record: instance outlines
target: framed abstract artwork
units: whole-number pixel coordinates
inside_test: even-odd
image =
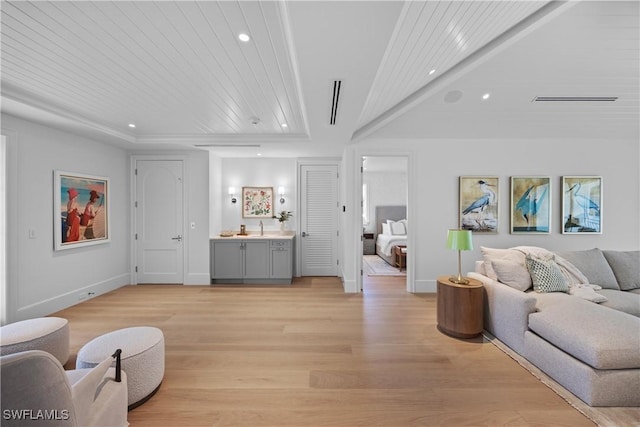
[[[478,233],[496,234],[498,232],[499,212],[498,206],[499,202],[498,197],[498,177],[474,176],[461,176],[459,179],[459,208],[460,228]]]
[[[242,194],[242,218],[273,218],[273,187],[243,187]]]
[[[563,191],[562,200],[562,234],[602,234],[602,228],[603,181],[601,176],[563,176],[562,181],[562,187]]]
[[[105,243],[110,241],[109,188],[109,182],[108,178],[71,172],[59,171],[54,171],[54,250],[58,251],[74,248]]]
[[[549,234],[551,225],[551,182],[550,177],[524,176],[513,176],[511,180],[510,215],[511,217],[511,234],[523,233],[540,234]]]

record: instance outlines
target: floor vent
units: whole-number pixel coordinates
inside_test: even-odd
[[[335,80],[333,83],[333,89],[332,104],[329,125],[335,125],[337,116],[339,99],[340,95],[341,85],[341,80]]]
[[[611,102],[616,101],[619,97],[610,97],[588,96],[536,96],[533,101],[536,102],[563,102],[567,101],[576,102],[600,102],[602,101],[607,102]]]

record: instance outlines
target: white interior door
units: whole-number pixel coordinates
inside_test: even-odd
[[[300,214],[301,228],[301,276],[337,276],[338,244],[338,165],[301,165],[300,190],[301,210]]]
[[[136,199],[135,203],[136,219],[135,223],[136,231],[136,261],[137,283],[183,283],[183,247],[183,160],[136,160]]]

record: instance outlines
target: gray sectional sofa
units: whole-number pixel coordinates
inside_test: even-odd
[[[559,266],[569,287],[569,291],[541,292],[533,290],[532,286],[537,278],[532,279],[526,258],[527,254],[551,254],[542,248],[516,247],[508,249],[482,248],[483,260],[476,262],[476,271],[468,275],[481,281],[485,288],[485,329],[517,353],[524,357],[590,406],[640,406],[640,251],[603,251],[599,249],[554,253],[551,258],[554,265]],[[586,279],[588,283],[602,288],[581,285]]]

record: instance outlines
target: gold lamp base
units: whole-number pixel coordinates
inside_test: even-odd
[[[458,284],[468,285],[470,282],[469,280],[459,275],[460,276],[453,276],[449,277],[449,281],[453,283]]]

